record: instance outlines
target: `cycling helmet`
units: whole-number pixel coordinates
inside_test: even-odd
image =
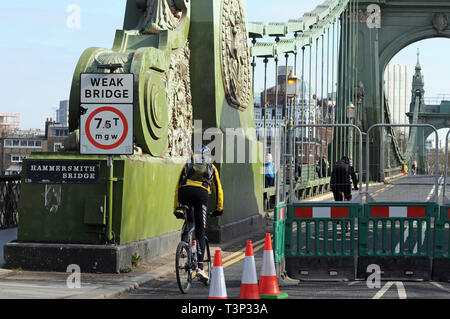
[[[211,151],[207,146],[203,145],[196,147],[194,151],[194,162],[203,163],[210,163],[211,161]]]

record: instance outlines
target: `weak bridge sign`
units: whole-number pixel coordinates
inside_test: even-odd
[[[90,73],[81,73],[80,90],[80,154],[117,155],[131,155],[133,152],[133,91],[134,75],[130,74],[102,73],[98,74]]]

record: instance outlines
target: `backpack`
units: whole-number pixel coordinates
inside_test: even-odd
[[[212,178],[214,173],[214,169],[211,163],[206,164],[201,162],[199,163],[194,160],[187,164],[187,169],[185,181],[182,183],[184,184],[188,181],[186,180],[191,180],[195,181],[202,182],[202,186],[206,187],[210,187]]]

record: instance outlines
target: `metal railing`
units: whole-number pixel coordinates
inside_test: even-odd
[[[337,130],[352,129],[354,130],[357,136],[355,139],[356,145],[358,145],[358,149],[354,155],[358,155],[357,157],[358,161],[357,166],[360,170],[363,166],[362,157],[362,152],[363,148],[362,143],[363,140],[361,130],[356,125],[350,124],[298,124],[292,129],[305,128],[324,128],[328,130],[328,128]],[[360,177],[359,182],[359,189],[361,195],[362,187],[362,180]],[[327,154],[322,154],[321,152],[320,159],[324,155],[330,155],[327,151]],[[331,168],[334,163],[330,162]],[[328,134],[328,131],[325,133]],[[327,175],[329,174],[325,174],[325,176]],[[332,141],[329,142],[333,143]],[[293,156],[293,154],[290,155]],[[330,156],[327,157],[330,158]]]
[[[444,173],[443,192],[443,199],[444,205],[450,205],[450,200],[447,196],[447,188],[448,170],[449,170],[448,166],[448,162],[449,146],[448,148],[449,142],[450,130],[449,130],[446,135],[445,142],[445,148],[444,167]]]
[[[0,229],[10,228],[18,226],[18,211],[19,201],[21,189],[21,175],[13,175],[11,176],[0,176]]]
[[[368,202],[375,202],[376,200],[369,194],[370,170],[370,134],[373,129],[378,128],[408,127],[411,128],[426,128],[430,129],[434,132],[436,141],[440,140],[439,139],[437,129],[433,126],[429,124],[374,124],[367,130],[366,137],[366,161],[365,168],[367,173],[366,176],[366,190],[365,188],[366,200]],[[438,150],[436,147],[435,156],[435,174],[433,174],[434,184],[434,190],[432,196],[428,201],[438,203],[439,179],[439,175]]]

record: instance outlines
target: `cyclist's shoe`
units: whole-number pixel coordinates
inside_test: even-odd
[[[206,282],[210,279],[209,278],[206,272],[202,269],[197,269],[196,276],[196,277],[200,279],[201,281]]]
[[[174,214],[177,219],[184,219],[185,217],[185,212],[182,210],[178,208],[174,211],[173,215]]]
[[[223,212],[223,211],[216,210],[211,214],[215,217],[222,216]]]

